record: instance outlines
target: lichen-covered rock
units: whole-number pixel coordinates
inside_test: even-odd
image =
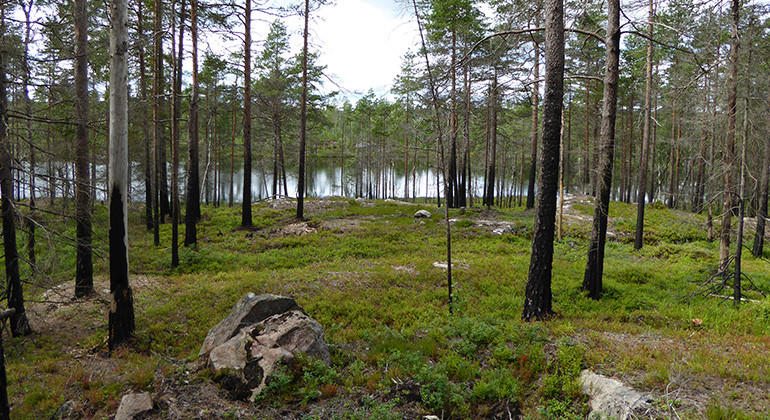
[[[123,396],[114,419],[117,420],[131,420],[142,414],[149,412],[153,409],[153,404],[152,399],[149,393],[136,393],[132,394],[128,394]]]
[[[639,409],[649,406],[651,399],[650,395],[646,394],[642,394],[624,385],[619,381],[595,373],[585,369],[580,376],[582,387],[582,392],[589,397],[589,405],[591,412],[588,418],[593,419],[613,419],[626,420]]]
[[[263,390],[270,378],[277,370],[280,364],[291,364],[299,352],[319,359],[330,365],[330,354],[324,338],[324,329],[319,323],[309,317],[299,306],[295,308],[273,315],[244,327],[226,341],[213,347],[208,354],[207,364],[215,373],[219,383],[229,391],[232,397],[239,399],[253,398]]]
[[[237,302],[227,317],[209,331],[199,352],[199,357],[208,355],[214,348],[234,337],[243,328],[263,320],[271,316],[293,310],[303,311],[292,298],[269,294],[257,295],[250,293]]]
[[[424,210],[419,210],[414,214],[414,218],[419,219],[426,218],[430,218],[433,216],[432,215],[429,211],[422,209]]]

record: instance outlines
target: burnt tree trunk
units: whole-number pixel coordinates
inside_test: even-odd
[[[251,46],[252,42],[251,31],[251,0],[246,0],[244,14],[244,89],[243,144],[244,162],[243,169],[244,173],[242,197],[242,216],[241,227],[252,227],[251,191],[252,177],[251,134]]]
[[[534,224],[531,257],[525,293],[525,299],[522,317],[525,321],[542,320],[554,314],[552,306],[551,278],[553,257],[559,164],[564,75],[564,7],[563,0],[546,0],[545,81],[545,94],[543,104],[543,131],[537,199]]]
[[[190,101],[188,128],[188,163],[186,197],[185,234],[184,246],[189,246],[197,243],[197,234],[196,225],[200,218],[200,191],[199,168],[199,97],[198,74],[198,35],[197,31],[198,11],[198,0],[191,0],[191,26],[190,30],[192,41],[192,89]]]
[[[75,81],[74,85],[75,99],[76,143],[75,147],[76,187],[76,273],[75,296],[79,298],[89,294],[93,291],[92,232],[90,208],[91,194],[89,167],[89,145],[88,124],[89,106],[87,72],[88,67],[87,58],[87,0],[75,0],[74,5],[75,27],[75,61],[74,65]]]
[[[5,67],[6,51],[0,47],[0,193],[2,197],[1,205],[3,225],[3,237],[5,264],[5,279],[7,287],[8,304],[9,308],[13,308],[15,312],[10,319],[11,333],[13,337],[28,335],[33,332],[26,316],[24,305],[23,290],[20,277],[19,264],[19,258],[16,240],[16,228],[15,224],[16,214],[12,196],[14,188],[12,174],[13,159],[8,131],[7,93],[6,88],[7,84]],[[0,33],[0,37],[4,38],[4,34]]]
[[[111,4],[110,59],[110,124],[109,128],[110,144],[109,198],[110,222],[109,236],[110,252],[110,289],[112,301],[109,316],[109,334],[108,343],[110,351],[131,337],[134,330],[134,316],[132,292],[129,283],[127,220],[128,150],[128,106],[127,60],[128,44],[127,39],[128,25],[126,0],[113,0]]]
[[[597,176],[598,183],[597,196],[587,263],[582,287],[592,299],[598,300],[601,296],[605,246],[614,158],[615,125],[617,113],[617,97],[619,77],[620,21],[620,0],[608,0],[608,16],[606,46],[606,66],[604,80],[603,107],[601,125],[600,164]]]

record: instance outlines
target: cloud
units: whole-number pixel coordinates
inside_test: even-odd
[[[315,43],[320,50],[320,62],[328,66],[327,71],[343,89],[364,95],[371,87],[378,95],[387,94],[393,81],[400,71],[402,56],[414,45],[415,33],[406,17],[400,17],[395,3],[381,0],[340,0],[336,5],[323,7],[318,13],[319,17],[314,26]]]

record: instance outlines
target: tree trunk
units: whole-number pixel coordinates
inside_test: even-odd
[[[137,28],[140,44],[138,49],[139,59],[139,74],[140,90],[139,94],[141,101],[141,119],[140,123],[144,142],[144,175],[145,197],[145,226],[148,231],[153,229],[152,193],[153,189],[152,178],[152,158],[151,147],[152,143],[150,131],[150,121],[149,103],[147,93],[147,83],[145,46],[147,45],[148,41],[143,28],[144,21],[143,6],[143,2],[137,2]]]
[[[453,208],[458,207],[458,188],[457,153],[457,137],[458,129],[457,116],[456,67],[456,45],[457,33],[453,23],[451,31],[452,33],[451,56],[451,68],[450,72],[451,80],[450,103],[450,125],[449,129],[450,141],[450,147],[449,166],[446,172],[449,179],[449,184],[448,193],[446,196],[446,202],[447,206]]]
[[[554,231],[556,212],[556,198],[558,187],[558,181],[562,106],[563,102],[564,62],[564,7],[563,0],[546,0],[545,5],[546,10],[545,83],[545,94],[543,104],[543,132],[537,200],[535,212],[531,257],[525,293],[525,299],[522,317],[525,321],[542,320],[554,314],[552,307],[551,278],[554,242]]]
[[[583,162],[583,190],[585,194],[589,194],[591,190],[590,159],[589,143],[590,129],[589,131],[590,115],[590,82],[586,80],[585,91],[585,128],[584,139]]]
[[[197,236],[196,225],[200,218],[200,190],[199,167],[199,97],[198,74],[198,33],[197,27],[198,15],[198,0],[191,0],[191,26],[190,30],[192,41],[192,89],[190,103],[188,130],[188,163],[186,197],[185,236],[184,245],[189,246],[197,243]]]
[[[646,62],[645,114],[644,119],[642,149],[641,151],[640,162],[637,201],[637,217],[634,249],[638,250],[642,248],[644,237],[644,216],[646,200],[646,193],[649,162],[649,151],[651,132],[652,106],[652,67],[653,47],[652,43],[653,29],[653,18],[654,14],[653,5],[653,0],[649,0],[649,17]]]
[[[675,156],[677,136],[677,108],[676,93],[672,102],[672,135],[670,149],[670,159],[669,168],[670,172],[669,177],[669,196],[667,202],[667,208],[674,208],[674,197],[676,193],[676,182],[675,177],[676,173],[675,168],[676,160]]]
[[[462,181],[460,194],[461,206],[465,206],[472,207],[473,203],[472,173],[471,170],[471,146],[470,142],[471,136],[470,132],[471,104],[471,74],[470,65],[466,63],[465,70],[465,94],[463,124],[463,131],[464,149],[462,175]]]
[[[733,205],[733,173],[734,169],[736,128],[738,59],[739,39],[738,29],[740,4],[739,0],[732,0],[731,17],[731,42],[730,55],[728,60],[729,70],[727,81],[727,128],[725,149],[723,155],[724,162],[725,180],[723,195],[722,218],[719,252],[719,271],[726,272],[729,259],[732,209]]]
[[[88,66],[87,59],[87,0],[76,0],[74,5],[76,50],[74,67],[75,71],[75,98],[76,144],[75,148],[76,184],[76,279],[75,294],[77,298],[83,297],[93,292],[93,270],[91,245],[92,239],[91,227],[90,194],[91,190],[89,169],[89,147],[88,124],[89,103],[87,73]]]
[[[309,17],[310,10],[309,7],[309,0],[305,0],[304,30],[303,35],[302,70],[302,87],[300,117],[300,134],[299,157],[297,204],[296,217],[300,220],[304,218],[305,173],[306,144],[307,124],[307,120],[308,82],[307,78],[308,64],[308,39]]]
[[[36,208],[36,148],[33,142],[32,119],[27,117],[26,124],[26,136],[30,145],[29,150],[29,172],[30,176],[29,189],[29,197],[30,201],[29,210],[29,216],[27,220],[28,231],[28,242],[27,247],[29,264],[32,268],[34,274],[36,270],[36,252],[35,254],[36,230],[35,214]],[[32,113],[32,101],[29,94],[31,88],[30,83],[31,76],[29,51],[29,47],[32,41],[31,22],[31,16],[34,0],[30,0],[28,5],[22,2],[22,6],[25,16],[25,21],[24,42],[22,86],[24,93],[24,105],[26,115],[31,117]]]
[[[539,45],[534,41],[534,76],[535,80],[533,85],[531,99],[532,106],[531,125],[531,153],[529,177],[529,184],[527,194],[526,208],[530,209],[534,208],[535,202],[535,182],[537,174],[537,146],[539,134],[538,125],[539,99],[539,80],[540,76],[539,69],[540,65],[539,56]],[[539,26],[539,21],[536,25]]]
[[[741,280],[742,272],[741,274],[742,255],[744,228],[744,222],[746,195],[746,150],[749,134],[749,124],[748,120],[749,106],[749,97],[745,97],[745,108],[743,125],[744,133],[741,150],[741,163],[739,193],[738,201],[739,205],[739,209],[738,213],[739,223],[736,244],[736,251],[733,289],[734,304],[736,308],[740,305],[742,291]],[[751,68],[751,49],[749,49],[747,60],[747,68]],[[750,85],[750,79],[747,79],[747,84]],[[749,85],[748,88],[747,92],[751,92]]]
[[[6,51],[0,47],[0,194],[2,198],[1,206],[3,223],[3,236],[5,267],[5,279],[7,287],[8,307],[16,310],[10,319],[11,333],[13,337],[28,335],[33,332],[26,316],[24,305],[23,290],[20,277],[18,251],[16,241],[16,228],[15,224],[16,214],[12,196],[14,188],[12,174],[13,159],[8,131],[8,119],[6,87],[8,83],[6,77]],[[5,42],[5,34],[0,32],[0,42]]]
[[[172,95],[173,110],[172,115],[172,167],[171,196],[172,204],[171,208],[172,226],[172,244],[171,248],[172,256],[171,266],[176,268],[179,264],[179,247],[178,242],[179,232],[178,232],[180,212],[179,185],[178,179],[179,173],[179,153],[180,131],[179,125],[181,117],[181,95],[183,64],[183,53],[185,0],[180,2],[179,19],[178,47],[176,51],[172,47],[172,55],[174,59],[173,67],[174,71]]]
[[[763,151],[763,157],[762,172],[760,184],[760,190],[759,209],[757,217],[757,223],[752,253],[755,258],[759,258],[763,254],[763,250],[766,220],[768,216],[768,194],[770,179],[770,136],[764,136]],[[768,105],[770,105],[770,95],[768,95]]]
[[[617,113],[617,98],[619,75],[620,21],[620,0],[609,0],[608,5],[608,16],[606,44],[606,66],[604,80],[603,104],[601,126],[600,165],[597,177],[599,184],[597,190],[597,196],[587,263],[582,287],[592,299],[598,300],[602,292],[602,281],[608,217],[614,156],[615,125]]]
[[[233,207],[234,201],[234,177],[235,155],[235,146],[236,124],[236,116],[237,106],[235,100],[237,96],[236,92],[233,92],[233,100],[231,128],[230,151],[230,171],[229,188],[228,207]],[[237,76],[236,81],[235,86],[237,86]]]
[[[252,227],[251,189],[252,179],[251,129],[251,46],[252,42],[251,31],[251,0],[246,0],[244,21],[245,25],[244,34],[244,90],[243,143],[244,163],[243,167],[244,175],[242,197],[242,216],[241,227]]]
[[[490,112],[490,127],[489,131],[490,141],[490,151],[489,166],[487,170],[486,191],[484,203],[489,207],[494,206],[494,193],[496,162],[497,140],[497,107],[498,103],[497,92],[497,72],[495,68],[493,75],[492,85],[490,91]]]
[[[152,150],[152,193],[153,225],[153,238],[155,247],[160,245],[159,227],[160,223],[159,188],[160,178],[159,174],[160,164],[159,160],[162,131],[161,118],[161,103],[160,103],[163,61],[162,36],[162,0],[156,0],[155,4],[154,19],[154,43],[153,100],[153,127]]]
[[[127,72],[128,32],[127,6],[125,0],[112,0],[111,5],[111,20],[110,43],[111,58],[110,65],[110,153],[109,157],[110,165],[109,179],[110,221],[109,239],[110,243],[110,290],[112,300],[109,317],[109,337],[108,342],[110,351],[132,336],[134,329],[134,316],[132,292],[129,281],[127,222],[128,149],[128,108],[127,104],[128,94]]]
[[[441,160],[444,171],[444,191],[445,197],[449,197],[449,192],[450,186],[446,174],[447,165],[443,155],[443,147],[442,134],[439,108],[438,93],[436,88],[426,47],[417,7],[417,1],[413,0],[414,12],[417,19],[423,52],[425,59],[432,102],[434,111],[437,137],[438,135],[437,149],[441,151]],[[447,201],[444,210],[446,233],[447,276],[448,298],[448,306],[450,314],[453,313],[453,294],[452,271],[451,236],[451,231],[449,219],[449,204]],[[437,191],[437,200],[440,207],[440,195]],[[437,162],[439,160],[437,155]]]

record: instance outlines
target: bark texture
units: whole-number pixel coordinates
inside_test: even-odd
[[[545,92],[543,104],[543,132],[540,163],[540,171],[536,204],[531,258],[526,287],[524,307],[522,318],[527,321],[544,319],[554,314],[552,307],[551,277],[553,256],[559,164],[561,128],[561,118],[563,99],[564,57],[564,7],[563,0],[546,0],[545,79]]]
[[[109,232],[110,254],[110,290],[112,299],[109,317],[109,334],[108,343],[110,351],[133,335],[134,327],[134,317],[132,293],[129,283],[127,220],[128,150],[128,106],[127,60],[128,44],[127,39],[128,25],[126,0],[113,0],[111,4],[110,59],[110,124],[109,128],[110,152],[109,158],[110,168],[109,172],[110,228]]]
[[[75,296],[79,298],[85,296],[93,291],[92,233],[90,207],[91,193],[89,166],[89,145],[88,122],[89,116],[87,66],[87,13],[86,0],[75,0],[74,5],[75,27],[75,79],[74,88],[75,92],[76,150],[75,156],[76,188],[76,277]]]
[[[582,288],[587,291],[592,299],[599,299],[602,291],[602,280],[609,206],[614,156],[615,126],[617,111],[617,97],[619,78],[619,63],[620,33],[619,18],[620,4],[619,0],[608,0],[608,16],[606,46],[606,63],[604,83],[599,170],[597,178],[598,183],[597,188],[598,196],[596,202],[587,263]]]
[[[198,32],[197,28],[198,18],[198,0],[191,0],[191,14],[192,62],[192,90],[191,94],[188,127],[188,162],[186,195],[185,236],[184,246],[189,246],[197,243],[197,236],[196,225],[200,218],[200,190],[199,167],[199,97],[198,74]]]

